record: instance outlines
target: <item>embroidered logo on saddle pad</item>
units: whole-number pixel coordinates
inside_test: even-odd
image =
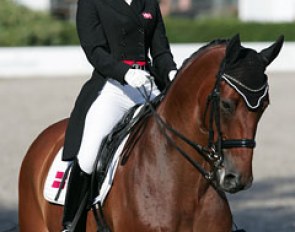
[[[63,148],[61,148],[57,154],[50,168],[47,178],[45,182],[44,189],[43,193],[46,200],[52,203],[63,205],[64,203],[65,195],[67,186],[68,178],[65,181],[63,185],[62,184],[62,180],[64,176],[64,174],[66,170],[71,163],[72,162],[65,162],[61,160],[62,152]],[[55,199],[58,193],[59,189],[60,188],[61,188],[60,197],[56,200]]]

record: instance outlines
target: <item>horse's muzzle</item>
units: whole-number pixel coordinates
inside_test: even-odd
[[[253,177],[247,179],[247,181],[244,181],[242,177],[238,172],[228,171],[223,168],[220,168],[217,172],[216,174],[218,187],[222,190],[229,193],[236,193],[242,190],[244,190],[250,188],[252,184],[253,178]]]

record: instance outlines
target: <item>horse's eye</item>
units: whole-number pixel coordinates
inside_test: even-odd
[[[221,100],[220,107],[222,111],[222,112],[229,113],[233,113],[235,110],[235,105],[233,101],[227,100]]]

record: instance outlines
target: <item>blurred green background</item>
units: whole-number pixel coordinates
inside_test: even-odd
[[[190,5],[188,9],[183,11],[170,9],[168,13],[163,13],[168,37],[171,43],[183,43],[206,42],[210,41],[216,38],[228,38],[239,32],[243,41],[274,41],[280,34],[284,34],[286,41],[294,41],[295,37],[294,22],[281,23],[242,22],[237,18],[236,1],[225,1],[228,3],[222,8],[214,8],[213,10],[203,4],[202,11],[197,12],[198,5]],[[64,9],[53,10],[46,12],[38,11],[34,11],[11,0],[1,0],[0,15],[0,46],[32,46],[63,45],[75,45],[79,44],[75,27],[74,16]],[[68,0],[72,6],[77,4],[75,0]],[[58,4],[58,0],[54,1]]]

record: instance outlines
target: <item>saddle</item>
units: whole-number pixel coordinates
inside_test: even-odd
[[[137,105],[132,108],[125,114],[120,122],[116,125],[108,136],[106,136],[102,142],[95,164],[96,170],[92,173],[91,190],[91,199],[93,199],[100,194],[99,189],[104,181],[106,177],[114,156],[120,145],[123,141],[133,130],[138,123],[143,121],[143,119],[147,117],[150,113],[150,108],[146,105]],[[121,155],[122,158],[125,152],[124,151],[128,150],[128,143]],[[131,138],[127,138],[130,140]]]
[[[165,92],[161,92],[163,93],[158,96],[152,101],[147,100],[145,104],[141,105],[136,105],[130,109],[113,129],[109,135],[104,138],[101,145],[95,164],[96,170],[92,173],[91,189],[91,193],[92,199],[99,194],[98,190],[104,181],[109,169],[109,167],[118,148],[127,135],[134,131],[135,126],[144,121],[145,118],[149,116],[152,112],[151,107],[156,108],[163,98]],[[124,161],[124,154],[127,154],[130,147],[131,143],[127,143],[121,155],[123,158]],[[128,140],[132,142],[133,137],[129,137]],[[136,132],[131,135],[136,136]],[[138,128],[140,130],[140,124]]]

